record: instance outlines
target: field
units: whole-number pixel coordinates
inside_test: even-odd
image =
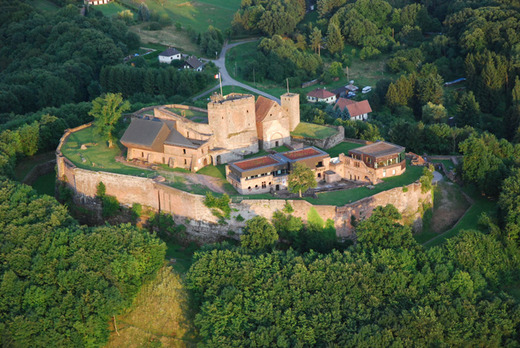
[[[241,0],[192,0],[188,1],[184,0],[145,0],[145,2],[151,12],[155,12],[160,16],[164,14],[168,15],[175,23],[180,23],[184,29],[189,26],[198,32],[205,32],[210,25],[223,31],[231,27],[231,22],[236,11],[239,9]],[[137,9],[140,2],[133,0],[121,0],[122,2],[131,6]]]
[[[176,47],[183,53],[196,55],[200,56],[200,51],[197,45],[189,39],[184,31],[176,31],[173,26],[166,27],[161,30],[156,31],[152,31],[141,29],[149,24],[145,23],[130,27],[130,30],[139,35],[143,46],[147,47],[151,44],[158,45],[164,49],[168,46]],[[157,52],[155,57],[161,52]]]
[[[315,139],[323,139],[335,135],[338,131],[334,128],[328,127],[320,125],[302,122],[300,122],[296,128],[291,132],[291,136],[308,138]]]
[[[110,320],[110,329],[111,333],[107,347],[184,347],[193,344],[193,337],[188,306],[188,295],[184,289],[180,275],[169,267],[163,267],[158,273],[155,279],[144,285],[141,289],[130,308],[123,313]]]
[[[327,150],[325,150],[330,156],[331,157],[337,157],[342,153],[348,155],[349,150],[351,150],[365,145],[349,142],[344,141],[337,145]]]
[[[112,17],[123,11],[128,10],[127,8],[115,2],[112,2],[107,4],[94,6],[95,9],[98,10],[103,13],[104,16],[108,17]]]

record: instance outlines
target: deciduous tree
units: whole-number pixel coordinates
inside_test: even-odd
[[[124,101],[121,94],[108,93],[105,96],[96,98],[92,103],[92,109],[88,114],[95,118],[94,124],[95,130],[97,134],[101,135],[102,138],[108,142],[110,148],[113,148],[113,132],[116,124],[124,111],[130,110],[130,104],[128,101]]]
[[[302,192],[306,192],[309,188],[313,188],[317,186],[315,175],[311,169],[305,165],[300,163],[295,163],[288,178],[288,190],[293,193],[298,193],[300,198],[302,196]]]

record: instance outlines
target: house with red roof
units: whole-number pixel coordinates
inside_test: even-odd
[[[368,115],[372,110],[368,100],[356,101],[349,99],[343,98],[339,98],[334,107],[334,111],[338,109],[342,112],[350,117],[350,120],[368,120]]]
[[[308,102],[314,103],[318,102],[322,102],[330,104],[334,104],[336,101],[336,95],[333,93],[323,88],[318,88],[308,93],[306,97]]]

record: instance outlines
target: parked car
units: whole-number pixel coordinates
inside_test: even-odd
[[[362,93],[365,94],[371,92],[372,88],[371,90],[371,86],[367,86],[362,89]]]

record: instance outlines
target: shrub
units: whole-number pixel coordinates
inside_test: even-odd
[[[104,195],[101,199],[102,199],[102,214],[105,218],[113,216],[119,211],[119,203],[116,197]]]

